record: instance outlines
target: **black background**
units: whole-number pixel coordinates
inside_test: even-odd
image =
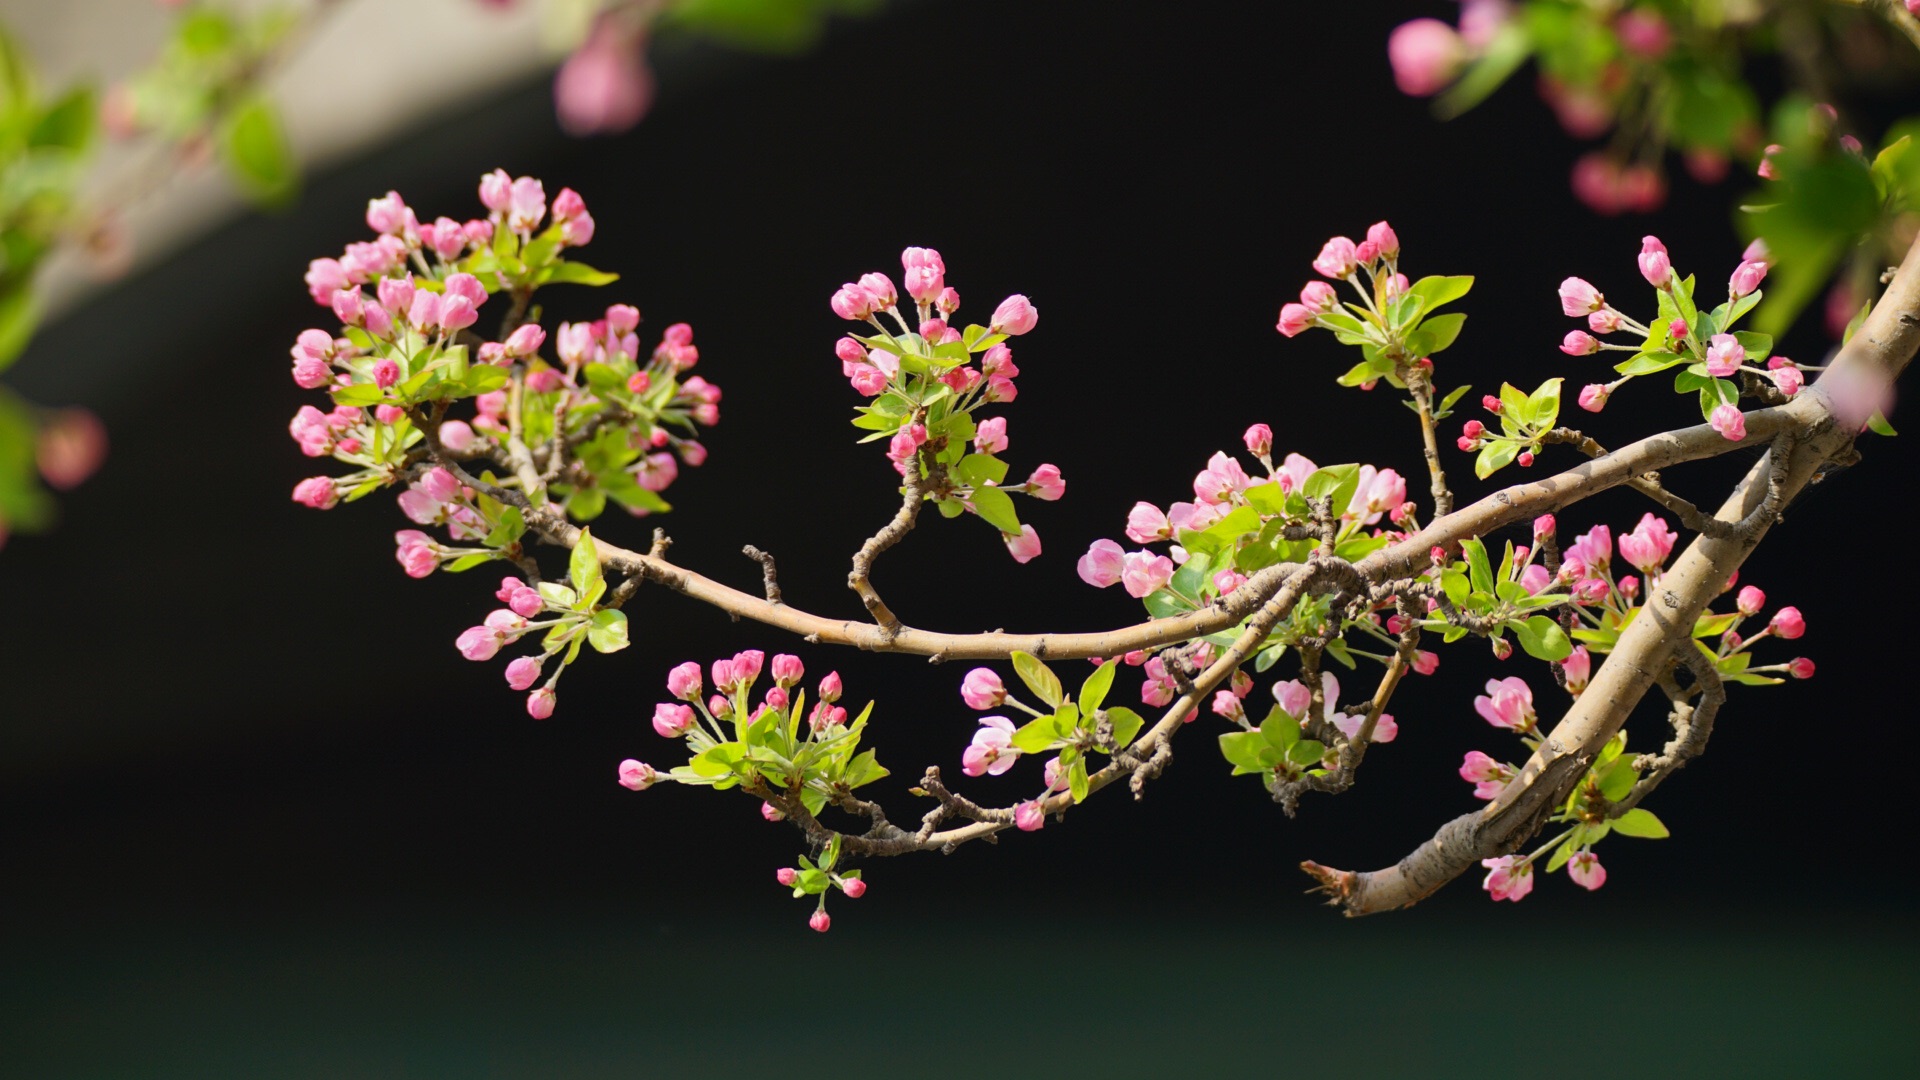
[[[776,553],[789,603],[854,616],[845,559],[897,504],[879,446],[856,447],[827,296],[865,270],[897,274],[901,246],[938,247],[973,319],[1016,290],[1042,310],[1008,416],[1015,475],[1050,460],[1069,481],[1063,503],[1021,505],[1046,554],[1018,567],[981,522],[933,517],[879,564],[877,586],[909,623],[940,629],[1099,629],[1139,616],[1121,590],[1090,591],[1071,563],[1139,498],[1165,505],[1252,421],[1274,426],[1277,451],[1396,467],[1423,490],[1416,424],[1391,396],[1334,386],[1353,357],[1324,333],[1283,340],[1272,327],[1325,237],[1391,220],[1409,273],[1474,273],[1467,334],[1438,360],[1442,385],[1598,381],[1600,362],[1562,357],[1555,284],[1576,272],[1639,312],[1638,236],[1653,228],[1710,296],[1737,260],[1729,190],[1680,179],[1654,219],[1595,219],[1566,192],[1574,145],[1522,84],[1449,125],[1391,88],[1383,38],[1402,13],[1301,5],[1039,5],[978,1],[917,4],[837,32],[805,58],[750,61],[669,49],[660,103],[632,135],[577,143],[556,134],[545,84],[521,89],[312,181],[296,215],[247,218],[93,300],[36,340],[15,381],[39,400],[91,404],[110,422],[115,452],[50,536],[13,538],[0,561],[6,686],[1,695],[1,1039],[35,1075],[719,1075],[735,1068],[1142,1074],[1333,1055],[1363,1070],[1520,1072],[1556,1055],[1617,1054],[1647,1070],[1885,1066],[1916,997],[1905,859],[1902,646],[1844,568],[1916,462],[1908,439],[1869,440],[1866,462],[1810,494],[1742,574],[1811,625],[1798,647],[1821,665],[1814,682],[1735,691],[1709,753],[1654,800],[1674,838],[1604,844],[1611,881],[1591,896],[1553,875],[1516,909],[1462,879],[1413,912],[1346,923],[1304,895],[1303,857],[1357,869],[1387,864],[1474,802],[1454,771],[1466,749],[1509,750],[1471,710],[1478,682],[1518,672],[1551,702],[1543,672],[1463,642],[1393,703],[1403,731],[1344,797],[1311,799],[1287,822],[1251,778],[1229,779],[1204,720],[1142,804],[1110,791],[1038,834],[865,866],[872,888],[819,937],[771,877],[802,848],[745,798],[664,786],[637,796],[612,782],[621,757],[673,763],[647,721],[669,666],[755,646],[842,671],[853,703],[878,698],[871,740],[895,775],[878,786],[898,819],[920,812],[903,788],[932,762],[953,773],[976,720],[955,692],[968,666],[809,647],[654,589],[632,604],[634,648],[573,667],[552,721],[531,722],[493,665],[463,662],[452,639],[491,608],[496,572],[408,581],[393,562],[389,496],[316,515],[286,497],[311,468],[283,431],[305,394],[287,380],[286,346],[321,316],[299,283],[306,261],[361,237],[364,200],[394,186],[423,214],[473,215],[477,177],[496,165],[580,190],[600,224],[587,261],[624,275],[611,289],[553,293],[558,318],[633,301],[650,342],[667,322],[692,322],[705,376],[726,389],[710,462],[671,489],[675,561],[751,590],[745,542]],[[1581,423],[1605,444],[1698,419],[1691,403],[1648,381]],[[1561,516],[1563,532],[1632,524],[1645,507],[1619,492]],[[1736,454],[1671,474],[1681,491],[1712,501],[1752,458]],[[1024,796],[1031,774],[967,785],[992,803]],[[1780,349],[1809,362],[1827,346],[1814,318]],[[595,531],[637,547],[655,522],[607,518]],[[1457,493],[1478,497],[1468,455],[1446,450]],[[1664,738],[1652,706],[1629,727],[1639,747]]]

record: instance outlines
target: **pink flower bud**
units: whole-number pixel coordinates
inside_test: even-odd
[[[1743,615],[1750,616],[1757,614],[1765,605],[1766,599],[1764,592],[1756,587],[1750,585],[1740,589],[1736,599],[1737,610]]]
[[[1300,304],[1312,312],[1321,313],[1333,311],[1337,305],[1337,295],[1333,287],[1324,281],[1312,281],[1303,287],[1300,294]]]
[[[1599,341],[1587,332],[1579,330],[1567,331],[1559,348],[1563,353],[1573,356],[1591,355],[1599,351]]]
[[[794,886],[798,879],[798,872],[796,868],[784,867],[777,870],[776,879],[780,885],[788,887]]]
[[[818,697],[822,702],[831,703],[839,700],[843,692],[842,680],[837,671],[833,671],[823,678],[818,685]]]
[[[869,293],[874,299],[875,310],[885,310],[893,308],[897,301],[897,293],[891,280],[885,274],[869,273],[861,276],[857,284]]]
[[[670,672],[667,679],[667,688],[680,701],[692,701],[699,698],[703,689],[701,668],[697,662],[687,661],[675,666]]]
[[[1025,295],[1015,294],[1003,300],[993,313],[990,325],[996,331],[1015,336],[1025,335],[1037,326],[1038,313]]]
[[[848,898],[857,899],[864,895],[867,890],[867,883],[861,878],[842,878],[837,882],[841,890]]]
[[[1804,376],[1799,368],[1788,363],[1773,367],[1769,372],[1770,379],[1782,394],[1789,397],[1796,395],[1804,387]]]
[[[877,305],[876,300],[870,292],[855,283],[846,283],[831,298],[830,307],[839,317],[853,321],[864,321],[871,316]]]
[[[335,485],[330,477],[313,477],[302,481],[293,488],[293,500],[307,507],[322,510],[330,509],[338,503],[338,497]]]
[[[1008,447],[1007,422],[1004,417],[993,417],[980,422],[976,430],[974,441],[975,449],[982,454],[995,454],[1003,451]]]
[[[455,419],[444,422],[438,430],[440,443],[453,453],[464,453],[474,445],[477,437],[472,427],[464,421]]]
[[[1355,244],[1352,240],[1343,236],[1336,236],[1327,241],[1312,264],[1314,269],[1326,277],[1338,280],[1347,278],[1354,273],[1357,265]]]
[[[738,684],[744,687],[752,685],[758,678],[762,671],[765,659],[763,650],[749,649],[736,653],[732,659],[733,675]]]
[[[1591,332],[1597,334],[1608,334],[1619,330],[1623,324],[1619,313],[1610,308],[1606,308],[1590,313],[1587,317],[1588,327]]]
[[[364,321],[365,297],[357,287],[338,290],[329,298],[334,315],[344,324],[358,326]]]
[[[814,912],[809,919],[809,927],[815,931],[824,933],[830,929],[831,919],[826,910],[822,909]]]
[[[1597,413],[1603,410],[1611,393],[1605,384],[1589,384],[1580,391],[1578,398],[1578,403],[1582,409],[1590,412]]]
[[[1789,662],[1788,669],[1791,676],[1797,679],[1808,679],[1814,676],[1815,670],[1815,664],[1811,659],[1804,657],[1797,657]]]
[[[543,184],[538,179],[523,176],[515,179],[511,186],[508,205],[509,227],[519,231],[529,230],[538,225],[546,212],[546,202]]]
[[[656,782],[657,771],[649,765],[634,759],[626,759],[621,762],[618,768],[618,779],[622,786],[635,791],[645,791]]]
[[[776,823],[785,819],[786,815],[771,803],[763,801],[760,810],[762,818],[770,823]]]
[[[510,662],[506,668],[505,677],[510,687],[516,691],[525,691],[538,680],[542,670],[541,659],[533,657],[520,657]]]
[[[691,707],[683,704],[661,703],[656,705],[652,719],[652,726],[657,733],[666,738],[680,738],[694,725],[695,715]]]
[[[491,211],[505,211],[509,206],[511,194],[511,179],[503,169],[496,169],[482,177],[479,183],[479,199]]]
[[[1758,176],[1763,179],[1773,180],[1778,178],[1778,170],[1774,157],[1785,148],[1779,144],[1772,144],[1765,147],[1762,160],[1756,170]]]
[[[1430,96],[1447,87],[1467,58],[1467,51],[1458,33],[1449,25],[1436,19],[1420,18],[1399,25],[1390,34],[1388,44],[1389,59],[1398,89],[1411,96]]]
[[[1604,296],[1598,289],[1583,279],[1576,277],[1567,277],[1561,284],[1558,291],[1564,314],[1570,317],[1577,317],[1599,312],[1605,304]]]
[[[1248,428],[1243,435],[1243,440],[1249,452],[1260,459],[1270,456],[1273,440],[1273,433],[1270,427],[1263,423],[1256,423]]]
[[[1045,811],[1039,800],[1030,800],[1017,805],[1015,812],[1015,823],[1018,830],[1030,832],[1039,830],[1045,823]]]
[[[384,197],[368,201],[365,217],[368,227],[377,233],[389,234],[401,232],[408,225],[407,207],[397,192],[389,191]]]
[[[1172,538],[1172,528],[1167,515],[1158,508],[1145,502],[1137,502],[1129,512],[1125,534],[1135,542],[1146,543]]]
[[[456,640],[456,647],[463,657],[471,661],[482,662],[492,659],[497,653],[504,643],[503,635],[490,626],[476,626],[463,631]]]
[[[1246,576],[1228,567],[1215,572],[1212,578],[1212,583],[1217,594],[1221,596],[1229,595],[1243,585],[1248,580]]]
[[[1732,274],[1729,283],[1729,298],[1738,299],[1755,291],[1766,275],[1769,266],[1764,262],[1743,261]]]
[[[546,332],[537,324],[529,323],[519,327],[510,334],[504,343],[504,350],[507,356],[518,359],[531,356],[537,353],[546,340]]]
[[[544,611],[545,603],[538,591],[532,588],[523,587],[514,591],[506,602],[511,610],[517,615],[523,618],[532,618]]]
[[[1492,641],[1492,651],[1495,658],[1502,661],[1508,659],[1512,654],[1512,644],[1504,638],[1497,638]]]
[[[1016,562],[1025,564],[1042,553],[1041,541],[1032,525],[1023,525],[1021,531],[1017,536],[1003,534],[1003,539]]]
[[[1496,902],[1503,900],[1518,902],[1531,892],[1534,882],[1532,863],[1522,862],[1518,856],[1509,855],[1496,858],[1482,859],[1482,866],[1490,870],[1482,886]]]
[[[1672,278],[1671,266],[1667,250],[1662,242],[1655,236],[1645,236],[1643,240],[1642,250],[1637,260],[1640,271],[1647,282],[1657,288],[1664,288]]]
[[[1568,690],[1576,696],[1583,691],[1589,680],[1591,672],[1591,654],[1585,645],[1576,647],[1566,659],[1560,662]]]
[[[733,710],[731,701],[726,697],[717,694],[709,697],[707,704],[708,711],[715,717],[723,720],[732,716]]]
[[[1516,462],[1521,468],[1531,467],[1535,460],[1535,456],[1531,450],[1522,450],[1516,458]]]
[[[1712,428],[1730,441],[1741,441],[1747,437],[1744,415],[1735,405],[1723,404],[1713,410],[1709,423]]]
[[[1006,700],[1006,691],[1001,679],[991,668],[979,667],[968,672],[963,681],[961,695],[965,704],[976,710],[985,710],[997,707]]]
[[[1042,464],[1035,469],[1028,479],[1027,484],[1033,497],[1045,501],[1056,501],[1063,497],[1065,489],[1065,483],[1057,466],[1050,464]]]
[[[1379,257],[1391,260],[1397,259],[1400,252],[1400,243],[1396,233],[1387,222],[1383,220],[1369,227],[1366,241],[1373,246]]]
[[[790,687],[798,684],[804,678],[804,666],[799,657],[788,654],[776,654],[772,659],[771,670],[777,684],[782,687]]]
[[[1281,308],[1276,325],[1277,331],[1289,338],[1294,337],[1315,325],[1316,313],[1302,304],[1288,303]]]
[[[1769,624],[1769,628],[1776,637],[1787,640],[1797,639],[1804,635],[1807,627],[1804,618],[1797,607],[1788,606],[1780,609],[1775,613]]]
[[[1415,657],[1412,667],[1415,673],[1423,676],[1433,674],[1439,666],[1439,659],[1436,653],[1425,650],[1415,650]]]
[[[375,385],[384,388],[390,387],[399,381],[400,369],[397,363],[390,359],[383,359],[376,362],[372,369],[372,375]]]

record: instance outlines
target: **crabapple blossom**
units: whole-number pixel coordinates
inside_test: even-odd
[[[1332,279],[1341,280],[1353,275],[1358,266],[1356,247],[1352,240],[1343,236],[1336,236],[1326,242],[1313,262],[1313,268],[1324,276]]]
[[[1045,825],[1045,812],[1039,800],[1029,800],[1018,805],[1015,810],[1015,824],[1018,829],[1025,832],[1037,831]]]
[[[1015,294],[1005,299],[995,310],[990,321],[992,327],[1011,335],[1020,336],[1032,331],[1037,324],[1038,313],[1025,295]]]
[[[1143,598],[1166,586],[1175,571],[1175,566],[1169,557],[1143,551],[1128,554],[1124,558],[1120,580],[1128,594],[1135,598]]]
[[[963,771],[969,776],[979,776],[983,774],[1001,775],[1013,766],[1021,752],[1010,744],[1016,727],[1008,718],[1000,716],[981,717],[980,727],[962,756]]]
[[[1806,631],[1806,623],[1798,607],[1788,606],[1777,610],[1768,625],[1768,629],[1777,637],[1787,640],[1793,640],[1803,636]]]
[[[1795,679],[1808,679],[1814,676],[1815,670],[1815,662],[1805,657],[1797,657],[1789,662],[1788,667],[1789,672]]]
[[[1589,333],[1579,330],[1571,330],[1566,333],[1559,350],[1570,356],[1583,356],[1599,352],[1600,342]]]
[[[1076,564],[1077,573],[1084,582],[1098,588],[1106,588],[1120,581],[1125,568],[1126,553],[1115,541],[1101,539],[1094,542]]]
[[[1466,59],[1466,47],[1454,28],[1437,19],[1421,18],[1398,25],[1389,37],[1388,52],[1396,84],[1404,94],[1422,97],[1434,95],[1449,84]]]
[[[1590,891],[1596,890],[1603,886],[1608,874],[1596,855],[1590,851],[1581,851],[1571,856],[1567,864],[1568,877],[1576,884]]]
[[[1745,416],[1736,405],[1722,404],[1713,409],[1709,422],[1711,427],[1729,441],[1743,441],[1746,437]]]
[[[1610,392],[1607,386],[1600,384],[1587,384],[1580,392],[1577,400],[1580,407],[1586,411],[1597,413],[1603,410],[1607,402]]]
[[[1663,518],[1649,512],[1644,514],[1634,530],[1619,537],[1618,545],[1622,558],[1647,574],[1654,574],[1668,557],[1678,537]]]
[[[1518,902],[1531,892],[1534,883],[1532,863],[1511,855],[1481,860],[1481,865],[1490,871],[1483,883],[1483,889],[1488,892],[1494,901],[1509,900]]]
[[[655,783],[657,774],[653,767],[635,759],[626,759],[621,762],[618,768],[618,777],[620,785],[635,791],[645,791]]]
[[[551,688],[544,687],[530,694],[526,703],[526,710],[529,716],[536,720],[544,720],[551,717],[557,703],[557,696]]]
[[[1271,453],[1273,442],[1273,432],[1267,424],[1258,423],[1249,427],[1243,435],[1243,440],[1249,452],[1257,458],[1266,459]]]
[[[975,432],[974,443],[976,452],[984,454],[998,454],[1008,449],[1007,422],[1004,417],[992,417],[980,422]]]
[[[1019,535],[1004,535],[1003,539],[1016,562],[1024,564],[1041,554],[1041,542],[1032,525],[1023,525]]]
[[[1734,374],[1746,359],[1745,351],[1733,334],[1722,333],[1714,335],[1710,340],[1706,356],[1706,367],[1709,374],[1723,378]]]
[[[1591,653],[1585,645],[1575,647],[1566,659],[1560,662],[1568,691],[1576,697],[1585,689],[1591,674]]]
[[[1006,699],[1007,693],[999,675],[990,668],[980,667],[970,670],[963,679],[961,694],[963,701],[971,708],[978,710],[996,708]]]
[[[1151,504],[1138,501],[1129,512],[1125,532],[1128,538],[1140,543],[1147,543],[1169,539],[1174,535],[1167,514]]]
[[[1518,771],[1512,766],[1501,762],[1478,750],[1467,753],[1459,770],[1460,778],[1476,785],[1474,793],[1476,798],[1489,801],[1496,798]]]
[[[1643,239],[1642,250],[1637,261],[1641,273],[1648,283],[1658,289],[1666,287],[1672,278],[1671,265],[1666,247],[1657,237],[1646,235]]]
[[[1063,497],[1065,492],[1065,483],[1058,468],[1050,464],[1042,464],[1035,469],[1026,483],[1035,497],[1045,501],[1056,501]]]
[[[809,918],[809,926],[813,931],[824,933],[829,931],[831,926],[831,916],[823,909],[814,912]]]
[[[1516,676],[1498,680],[1489,680],[1486,686],[1486,693],[1474,698],[1475,709],[1488,723],[1524,734],[1533,730],[1536,723],[1531,689],[1522,678]]]
[[[1604,295],[1590,283],[1578,277],[1568,277],[1560,285],[1558,291],[1564,313],[1570,317],[1580,317],[1601,312],[1605,304]]]

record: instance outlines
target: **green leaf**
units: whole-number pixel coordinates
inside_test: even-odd
[[[55,148],[78,152],[84,151],[91,142],[95,131],[98,109],[91,86],[80,86],[69,92],[41,114],[27,138],[27,146],[37,148]]]
[[[1637,807],[1610,822],[1613,831],[1625,836],[1654,839],[1667,838],[1671,833],[1655,814],[1645,809]]]
[[[1475,473],[1478,478],[1485,479],[1500,469],[1513,462],[1517,457],[1522,448],[1522,444],[1511,441],[1503,440],[1484,444],[1475,462]]]
[[[1010,497],[997,487],[982,486],[974,489],[970,500],[982,518],[1001,530],[1005,534],[1018,536],[1022,529]]]
[[[1082,713],[1091,715],[1100,708],[1113,682],[1118,661],[1110,659],[1099,666],[1083,683],[1078,696],[1078,704]]]
[[[1069,789],[1075,804],[1082,802],[1090,792],[1090,786],[1085,757],[1076,757],[1069,767],[1068,772]]]
[[[1471,385],[1462,385],[1449,393],[1443,399],[1434,415],[1436,419],[1444,419],[1451,414],[1454,405],[1471,390]]]
[[[1529,396],[1525,418],[1528,423],[1539,428],[1551,428],[1557,421],[1560,404],[1563,379],[1556,377],[1545,381]]]
[[[569,561],[569,576],[575,590],[583,594],[589,592],[594,585],[603,582],[602,572],[596,545],[588,529],[582,529]]]
[[[611,653],[626,648],[629,644],[629,627],[627,618],[623,612],[616,609],[606,609],[595,613],[589,624],[587,639],[590,646],[600,653]]]
[[[1483,541],[1477,538],[1461,541],[1461,548],[1467,560],[1474,592],[1491,593],[1494,588],[1494,579],[1489,558]]]
[[[1535,614],[1524,621],[1510,620],[1506,624],[1514,633],[1524,650],[1533,657],[1550,662],[1563,660],[1572,653],[1572,645],[1563,629],[1549,617]]]
[[[1132,709],[1124,707],[1116,707],[1106,710],[1107,718],[1113,729],[1113,737],[1116,748],[1124,748],[1130,745],[1145,723],[1144,718]]]
[[[1877,434],[1890,437],[1898,434],[1888,422],[1883,412],[1876,411],[1868,419],[1867,423],[1870,430]]]
[[[1747,361],[1758,364],[1766,360],[1772,351],[1774,339],[1768,334],[1749,331],[1738,331],[1734,336],[1746,354]]]
[[[1047,715],[1033,720],[1017,729],[1011,737],[1010,744],[1023,753],[1037,754],[1058,746],[1061,740],[1054,715]]]
[[[1408,339],[1407,348],[1415,357],[1425,357],[1444,351],[1457,339],[1466,318],[1465,313],[1451,313],[1426,319]]]
[[[496,557],[493,553],[477,553],[464,556],[446,565],[444,569],[449,573],[460,573],[479,566],[491,561]]]
[[[30,341],[37,326],[38,312],[30,287],[24,284],[0,298],[0,372],[9,367]]]
[[[1624,798],[1630,791],[1639,778],[1639,771],[1633,767],[1633,758],[1621,757],[1612,762],[1600,777],[1599,784],[1602,795],[1610,801],[1617,801]]]
[[[379,387],[371,383],[351,385],[331,391],[332,400],[338,405],[361,407],[377,404],[385,399],[385,392]]]
[[[1236,773],[1258,772],[1271,767],[1278,757],[1269,742],[1259,732],[1234,732],[1218,736],[1223,758],[1236,767]]]
[[[270,205],[279,205],[290,201],[297,187],[298,175],[290,144],[282,128],[276,108],[264,98],[255,97],[245,101],[228,112],[222,123],[219,142],[228,167],[241,187],[255,200]]]
[[[970,486],[979,487],[990,484],[997,485],[1003,482],[1008,471],[1007,464],[990,454],[973,453],[967,455],[959,460],[956,469],[961,479]]]
[[[1351,387],[1358,386],[1375,381],[1381,376],[1370,362],[1362,361],[1336,379],[1338,385]]]
[[[572,261],[559,261],[542,268],[535,276],[535,285],[570,283],[597,287],[607,285],[619,279],[618,273],[599,270],[580,262]]]
[[[1449,276],[1435,276],[1422,277],[1410,287],[1407,295],[1420,298],[1422,302],[1422,311],[1431,312],[1468,294],[1475,280],[1471,275]]]
[[[1562,842],[1554,851],[1545,869],[1545,873],[1552,873],[1557,871],[1568,862],[1575,850],[1571,837],[1567,840]]]
[[[1615,366],[1616,372],[1623,375],[1636,376],[1657,373],[1679,365],[1691,362],[1689,357],[1662,350],[1639,354]]]
[[[509,505],[502,511],[498,523],[490,532],[483,542],[489,547],[504,548],[519,540],[527,528],[522,511],[516,506]]]
[[[1311,767],[1319,764],[1325,756],[1326,750],[1324,744],[1316,740],[1304,739],[1290,746],[1285,753],[1286,759],[1302,767]]]
[[[1050,708],[1057,708],[1064,699],[1062,684],[1055,674],[1043,663],[1031,654],[1016,650],[1011,656],[1016,672],[1028,688]]]

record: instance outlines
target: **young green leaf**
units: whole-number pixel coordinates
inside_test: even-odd
[[[1017,673],[1028,688],[1050,708],[1057,708],[1064,699],[1062,684],[1055,674],[1034,656],[1022,651],[1014,651],[1011,658]]]

